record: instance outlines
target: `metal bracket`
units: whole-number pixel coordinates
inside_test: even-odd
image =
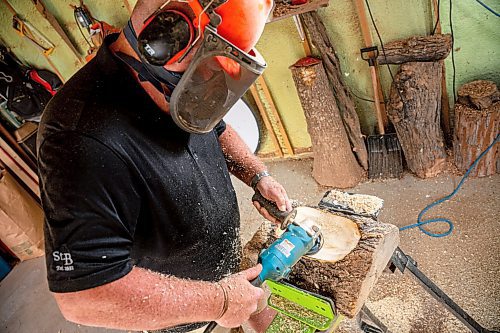
[[[368,62],[369,66],[375,66],[379,53],[378,46],[371,46],[373,47],[368,47],[360,49],[360,51],[362,59]]]

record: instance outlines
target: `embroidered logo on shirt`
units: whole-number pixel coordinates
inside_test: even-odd
[[[74,270],[73,261],[69,252],[62,252],[56,251],[52,253],[53,258],[55,263],[59,263],[62,265],[56,265],[56,271],[72,271]]]

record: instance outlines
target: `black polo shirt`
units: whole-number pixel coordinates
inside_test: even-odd
[[[44,112],[38,135],[40,184],[45,215],[46,262],[50,290],[54,292],[74,292],[106,284],[125,276],[134,265],[177,277],[199,280],[216,281],[238,269],[240,260],[239,213],[235,194],[218,138],[225,128],[224,122],[210,133],[201,135],[184,132],[175,125],[169,115],[160,110],[131,75],[125,65],[109,51],[108,44],[117,36],[110,36],[95,58],[71,78],[51,101]]]

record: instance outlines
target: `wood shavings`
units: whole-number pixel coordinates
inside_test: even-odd
[[[356,215],[377,217],[379,213],[383,206],[384,200],[375,196],[359,194],[351,194],[344,192],[336,190],[330,190],[325,196],[322,200],[322,203],[328,203],[339,208],[340,211],[348,212]]]

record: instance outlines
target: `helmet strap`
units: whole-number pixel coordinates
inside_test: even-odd
[[[170,71],[161,66],[156,66],[149,64],[143,60],[138,49],[138,43],[137,36],[131,21],[129,21],[123,30],[124,35],[134,51],[141,61],[123,53],[118,53],[116,56],[138,73],[139,78],[142,82],[147,81],[151,83],[156,89],[164,94],[164,90],[161,84],[165,84],[171,93],[182,77],[182,73]]]

